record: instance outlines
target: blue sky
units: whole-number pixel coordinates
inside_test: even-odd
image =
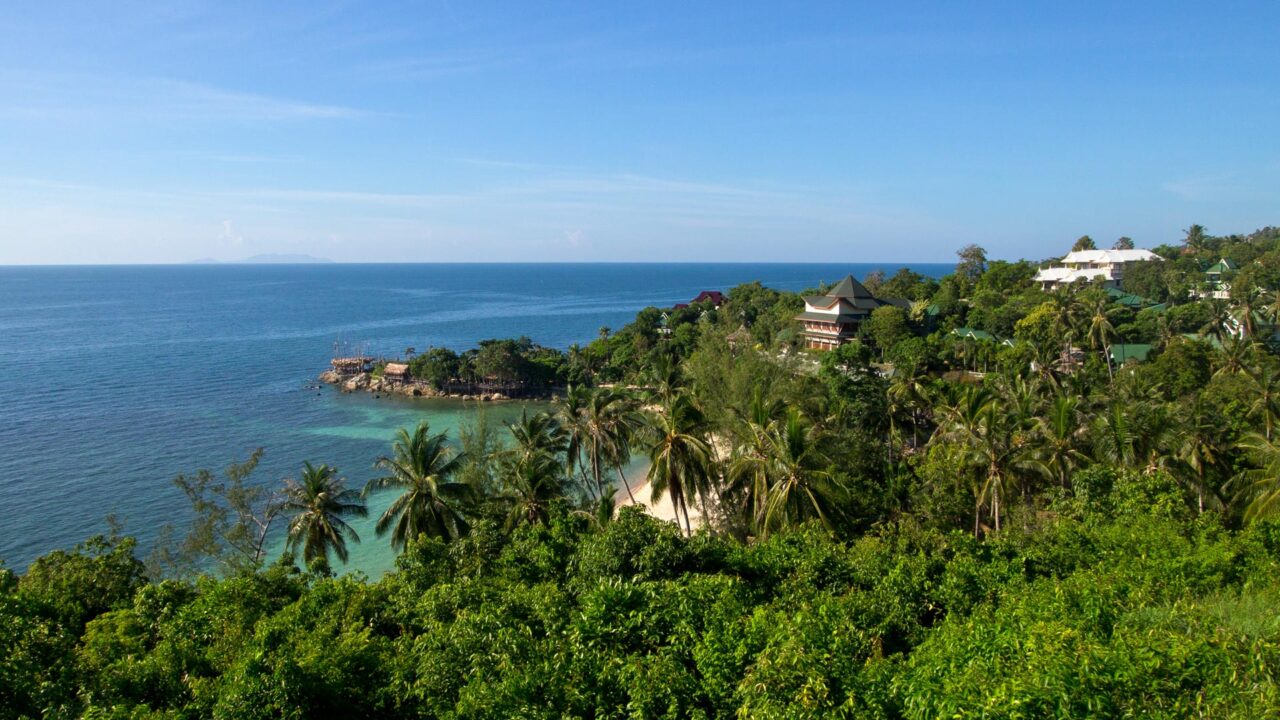
[[[1280,3],[881,3],[836,3],[122,2],[9,3],[0,9],[0,263],[174,262],[206,257],[233,259],[261,253],[306,253],[342,261],[951,261],[955,248],[976,241],[996,257],[1044,257],[1063,252],[1082,233],[1106,243],[1127,234],[1144,247],[1177,239],[1191,222],[1225,233],[1280,223],[1280,71],[1274,55]]]

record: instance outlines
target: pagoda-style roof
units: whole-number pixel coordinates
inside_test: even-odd
[[[870,291],[850,274],[843,279],[834,287],[826,293],[826,296],[840,298],[872,298],[874,297]]]
[[[886,303],[877,298],[863,285],[851,275],[848,275],[824,295],[818,296],[809,296],[804,298],[805,302],[814,307],[827,308],[842,300],[859,309],[873,309]]]

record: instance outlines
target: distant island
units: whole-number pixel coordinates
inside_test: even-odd
[[[326,258],[321,258],[305,254],[279,253],[265,253],[251,256],[240,260],[222,261],[212,258],[202,258],[182,264],[332,264],[333,260]]]

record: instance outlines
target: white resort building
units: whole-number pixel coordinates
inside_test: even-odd
[[[1120,250],[1110,249],[1108,250],[1088,250],[1072,251],[1060,260],[1059,265],[1040,269],[1035,278],[1045,291],[1069,285],[1079,279],[1088,282],[1101,279],[1106,287],[1118,287],[1123,275],[1125,266],[1130,263],[1163,259],[1149,250],[1141,249]]]

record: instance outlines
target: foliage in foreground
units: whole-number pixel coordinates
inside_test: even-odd
[[[509,533],[491,521],[451,544],[425,536],[407,546],[398,571],[377,582],[302,573],[284,565],[217,578],[145,584],[130,541],[97,540],[71,553],[55,553],[38,560],[20,581],[8,575],[0,593],[0,700],[5,716],[166,717],[907,717],[1266,717],[1280,712],[1280,622],[1273,611],[1280,593],[1280,525],[1265,521],[1231,532],[1211,514],[1192,519],[1170,479],[1124,472],[1100,492],[1063,498],[1039,528],[1015,527],[980,542],[967,533],[889,526],[844,544],[816,524],[787,530],[749,546],[703,533],[687,538],[676,528],[628,509],[601,529],[582,515],[557,508],[546,525],[523,525]]]

